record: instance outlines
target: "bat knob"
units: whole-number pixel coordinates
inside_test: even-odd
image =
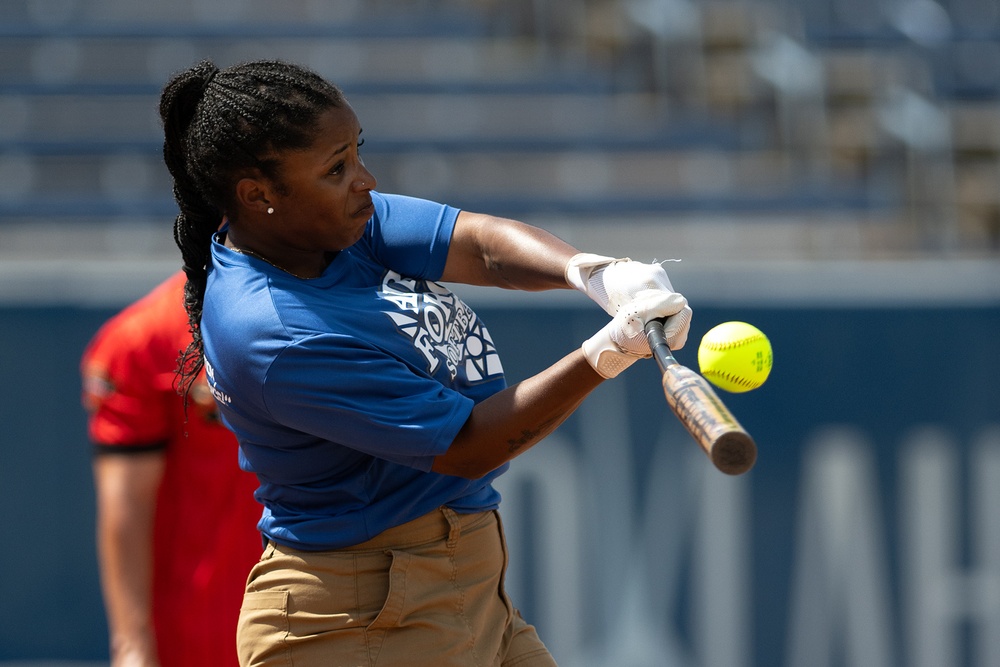
[[[757,448],[752,438],[745,432],[735,431],[722,434],[713,445],[711,451],[711,459],[716,468],[725,474],[734,475],[744,474],[754,466],[757,456]]]

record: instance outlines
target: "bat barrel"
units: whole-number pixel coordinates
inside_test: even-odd
[[[671,409],[706,454],[717,469],[726,474],[739,475],[749,471],[756,462],[757,450],[755,442],[734,417],[705,379],[692,370],[676,361],[666,341],[662,320],[652,320],[646,324],[645,330],[651,351],[662,373],[662,384],[666,400]]]
[[[726,474],[737,475],[745,473],[754,465],[757,455],[756,444],[747,431],[743,428],[704,378],[685,366],[675,363],[663,372],[662,383],[668,405],[708,456],[715,467]]]

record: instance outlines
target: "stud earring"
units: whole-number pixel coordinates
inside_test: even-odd
[[[267,214],[271,216],[274,212],[274,208],[273,207],[269,207],[267,210]]]

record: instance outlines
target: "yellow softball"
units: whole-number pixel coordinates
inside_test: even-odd
[[[757,328],[745,322],[729,321],[718,325],[709,330],[702,339],[698,352],[698,360],[701,374],[716,386],[729,392],[740,393],[759,388],[766,380],[772,368],[772,349],[769,339]]]

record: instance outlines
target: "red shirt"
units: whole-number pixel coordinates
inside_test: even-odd
[[[178,273],[107,322],[94,337],[83,356],[84,402],[90,412],[89,436],[97,446],[122,450],[163,447],[166,467],[158,495],[154,528],[154,558],[153,611],[161,667],[223,667],[237,664],[235,645],[236,626],[247,574],[261,553],[261,540],[256,528],[262,507],[252,498],[258,480],[239,468],[236,438],[219,422],[215,404],[202,380],[192,390],[185,417],[183,401],[174,388],[179,354],[190,342],[187,315],[183,307],[184,274]]]

